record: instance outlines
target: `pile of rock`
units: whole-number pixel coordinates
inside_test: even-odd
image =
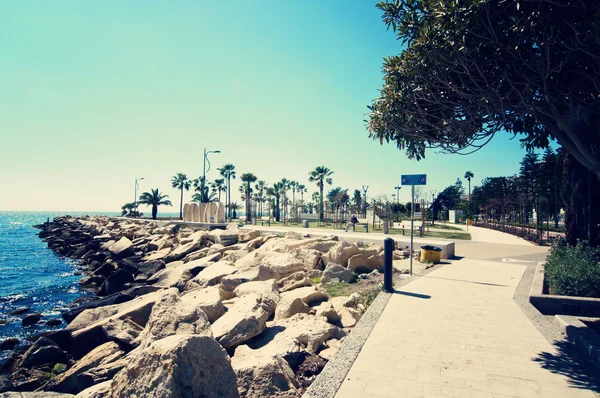
[[[43,226],[39,235],[60,255],[79,259],[85,275],[79,283],[97,294],[96,298],[73,307],[62,315],[68,325],[65,330],[45,334],[26,350],[15,351],[0,373],[0,391],[49,391],[86,397],[156,396],[167,397],[202,396],[234,397],[299,396],[338,349],[343,339],[360,318],[365,308],[358,303],[360,296],[330,298],[320,285],[315,287],[310,279],[320,275],[324,284],[356,280],[356,273],[372,273],[383,268],[382,248],[373,246],[363,249],[353,243],[341,242],[335,237],[308,239],[290,235],[283,238],[242,229],[231,223],[225,230],[205,231],[172,225],[159,226],[151,222],[122,221],[103,217],[61,217]]]

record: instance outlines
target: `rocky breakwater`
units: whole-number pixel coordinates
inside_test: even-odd
[[[365,310],[357,293],[347,297],[329,297],[324,284],[357,280],[357,273],[375,273],[381,268],[383,255],[380,247],[359,248],[356,244],[338,241],[336,237],[309,239],[290,233],[283,237],[242,229],[232,223],[224,230],[205,231],[174,225],[159,226],[150,222],[111,219],[106,217],[61,217],[41,226],[40,235],[58,255],[77,259],[84,274],[80,285],[96,294],[93,298],[73,304],[70,310],[62,314],[68,326],[64,329],[39,336],[31,346],[16,351],[0,370],[0,391],[37,391],[40,395],[90,397],[299,397],[331,357]]]

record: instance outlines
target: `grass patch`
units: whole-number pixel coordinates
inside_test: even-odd
[[[348,282],[340,282],[340,283],[332,284],[325,285],[325,290],[327,294],[331,297],[347,296],[349,294],[348,292],[351,288]]]
[[[444,224],[436,224],[430,227],[434,228],[450,230],[462,231],[462,229],[460,228]]]
[[[367,309],[377,297],[378,295],[382,290],[383,284],[381,283],[375,288],[365,293],[361,294],[361,296],[358,303],[361,304]]]
[[[310,280],[313,285],[315,284],[319,284],[321,281],[322,277],[320,276],[315,276],[317,277],[310,278]]]

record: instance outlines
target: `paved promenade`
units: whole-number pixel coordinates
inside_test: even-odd
[[[335,397],[467,397],[474,398],[537,397],[541,398],[564,397],[596,397],[593,391],[577,387],[582,376],[562,362],[562,357],[526,316],[512,298],[528,263],[541,259],[547,249],[526,244],[499,232],[478,229],[474,235],[478,240],[456,248],[464,258],[451,263],[406,285],[392,296]]]

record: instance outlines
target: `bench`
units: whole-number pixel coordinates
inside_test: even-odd
[[[261,222],[261,226],[264,226],[265,221],[269,227],[271,224],[271,217],[269,216],[263,216],[259,218],[256,220]]]
[[[364,219],[358,218],[358,223],[352,225],[353,231],[354,233],[355,231],[355,226],[358,225],[364,225],[367,233],[369,232],[368,221],[365,217]]]

